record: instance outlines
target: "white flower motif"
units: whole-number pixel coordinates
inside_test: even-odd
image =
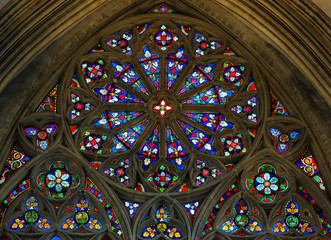
[[[123,67],[121,65],[117,65],[116,68],[117,71],[122,72],[123,71]]]
[[[208,68],[207,66],[204,70],[205,73],[210,73],[212,69],[212,68],[208,66]]]
[[[149,165],[151,163],[151,159],[149,158],[145,158],[144,160],[144,164],[147,165]]]
[[[177,165],[181,165],[182,163],[182,159],[180,158],[176,158],[175,160]]]
[[[277,181],[278,183],[278,178],[272,174],[268,173],[264,173],[264,174],[257,177],[256,178],[256,182],[259,184],[255,187],[258,191],[262,191],[267,195],[271,194],[273,192],[277,191],[279,187],[278,188]]]
[[[54,173],[49,173],[47,176],[47,177],[50,181],[47,183],[47,187],[52,188],[54,187],[56,192],[61,192],[63,188],[67,188],[71,185],[70,184],[67,180],[71,177],[70,176],[68,173],[64,172],[59,169],[56,169]]]
[[[206,143],[204,147],[206,148],[204,149],[211,150],[212,149],[211,144],[207,143],[207,145]]]

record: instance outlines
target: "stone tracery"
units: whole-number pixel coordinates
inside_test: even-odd
[[[262,126],[268,116],[265,110],[268,100],[262,92],[270,91],[259,77],[255,78],[254,72],[243,56],[227,56],[229,48],[221,42],[212,41],[219,36],[211,36],[206,29],[202,35],[198,26],[203,23],[191,20],[197,27],[177,27],[176,21],[167,16],[162,16],[167,25],[161,25],[151,16],[145,24],[145,30],[137,32],[135,27],[117,30],[122,39],[99,43],[99,52],[92,50],[90,55],[82,56],[83,60],[72,79],[66,79],[60,83],[63,90],[59,96],[64,96],[67,102],[59,106],[62,119],[66,119],[65,127],[61,131],[71,130],[75,147],[93,167],[101,170],[107,165],[115,166],[107,175],[111,176],[112,188],[120,190],[124,186],[130,194],[139,189],[157,196],[161,192],[177,193],[180,199],[183,189],[193,191],[203,185],[206,191],[225,179],[236,165],[249,160],[245,157],[259,142],[254,140],[262,135],[267,138],[271,138]],[[293,132],[282,132],[276,128],[270,128],[271,137],[278,137],[279,143],[274,143],[280,155],[290,152],[294,144],[284,139],[285,133],[292,140],[296,140],[298,134],[292,137]],[[196,164],[199,160],[220,171],[210,177],[206,168]],[[186,238],[189,231],[177,234],[169,228],[168,237],[175,239]],[[118,219],[113,222],[116,227],[109,226],[111,231],[117,230],[115,236],[123,237]],[[195,173],[189,174],[193,167],[199,172],[199,183],[203,179],[206,184],[197,184],[197,177]],[[186,38],[190,39],[196,47],[190,50],[190,45],[182,42]],[[129,56],[140,56],[139,62],[119,55],[123,54]],[[283,112],[275,109],[276,115],[286,115],[286,108],[282,105]],[[118,160],[130,159],[130,163],[123,164]],[[163,6],[160,11],[175,12]],[[25,144],[24,149],[31,149],[31,142]],[[62,134],[58,135],[54,145],[58,144]],[[126,166],[131,172],[126,173],[121,167]],[[128,176],[136,176],[127,184]],[[198,218],[201,222],[205,218],[201,213]],[[121,212],[123,208],[117,206],[115,211]],[[240,218],[249,220],[245,214]],[[144,204],[140,201],[131,205]],[[144,41],[145,36],[149,37],[149,41]],[[217,221],[212,227],[221,224]],[[108,216],[114,216],[113,210]],[[154,238],[150,232],[148,238]],[[78,105],[79,100],[85,105]],[[241,105],[234,105],[241,100]],[[138,237],[146,237],[146,233]],[[116,164],[116,174],[113,173]],[[240,219],[235,223],[240,225]],[[158,230],[159,235],[164,230]],[[47,150],[47,146],[40,149]],[[263,191],[267,196],[269,192]],[[192,64],[194,57],[196,62]]]

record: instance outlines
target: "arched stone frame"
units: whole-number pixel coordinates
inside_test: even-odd
[[[327,49],[327,41],[323,34],[324,23],[320,19],[329,20],[322,16],[317,20],[319,28],[311,31],[315,33],[314,38],[305,32],[294,30],[293,26],[299,29],[307,24],[311,24],[303,14],[284,15],[280,10],[300,8],[304,10],[309,9],[306,14],[314,12],[314,6],[295,2],[291,5],[287,3],[277,5],[246,2],[239,3],[235,2],[217,3],[210,1],[192,1],[191,5],[194,10],[199,10],[206,18],[223,26],[229,35],[233,37],[255,57],[257,62],[265,63],[262,68],[271,73],[275,80],[268,82],[279,98],[286,103],[289,110],[293,109],[309,126],[310,144],[318,161],[320,169],[328,188],[329,178],[328,151],[327,147],[329,140],[327,128],[329,96],[328,86],[328,56],[324,54],[323,47],[314,41],[318,37],[321,43],[325,40]],[[74,40],[78,42],[87,39],[91,44],[97,39],[91,35],[107,22],[111,22],[113,17],[117,17],[117,12],[141,4],[139,8],[144,9],[149,3],[141,3],[137,1],[129,1],[118,4],[114,2],[97,6],[92,4],[84,3],[88,5],[85,10],[91,11],[91,15],[87,15],[80,19],[73,31],[68,25],[74,20],[66,21],[67,26],[61,37],[47,38],[47,44],[52,44],[42,48],[43,44],[39,44],[34,47],[42,49],[29,51],[28,37],[24,42],[20,51],[18,44],[11,55],[3,54],[6,59],[3,72],[6,76],[2,82],[4,89],[1,102],[3,114],[16,113],[2,119],[3,144],[4,148],[2,159],[6,159],[11,149],[13,142],[6,139],[13,139],[14,132],[9,132],[16,120],[21,115],[35,110],[22,107],[25,101],[38,92],[42,93],[30,103],[31,108],[37,107],[44,97],[45,92],[49,91],[58,80],[61,74],[60,65],[67,65],[66,56],[73,52]],[[50,11],[54,10],[54,15],[64,13],[68,14],[72,8],[82,13],[83,10],[78,10],[74,3],[57,3],[51,6],[47,6]],[[51,19],[38,26],[41,32],[42,27],[51,28],[53,23]],[[327,203],[323,201],[319,203],[328,216],[330,210]],[[311,193],[315,199],[324,198],[317,190]],[[15,38],[6,53],[10,53],[9,49],[18,43]],[[19,93],[24,92],[23,98],[17,97],[15,92]],[[22,3],[13,4],[13,9],[20,7]],[[266,26],[261,18],[270,21]],[[10,32],[3,43],[9,41]],[[5,189],[1,190],[8,193],[12,189]],[[40,82],[46,82],[40,89]],[[31,4],[31,9],[38,7]],[[255,15],[250,15],[253,8]],[[276,22],[275,18],[284,20]],[[232,19],[244,24],[242,26]],[[284,72],[274,70],[281,68]],[[26,59],[17,62],[21,57]],[[37,35],[37,30],[31,32]],[[170,0],[168,4],[175,4]],[[100,13],[98,17],[93,13]],[[305,45],[301,42],[311,43]],[[14,103],[12,99],[19,100]],[[292,88],[287,88],[290,83]],[[113,10],[113,16],[109,10]],[[250,28],[251,32],[244,28]],[[38,50],[38,54],[32,53]],[[317,187],[310,185],[313,189]],[[55,36],[57,32],[53,30]],[[10,17],[10,11],[7,16]],[[41,39],[39,35],[37,39]]]

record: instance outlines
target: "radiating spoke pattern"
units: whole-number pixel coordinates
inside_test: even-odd
[[[127,27],[108,37],[100,44],[89,52],[91,58],[96,52],[98,57],[81,63],[81,72],[74,74],[70,87],[72,89],[70,107],[71,130],[74,138],[78,138],[79,148],[94,167],[98,168],[105,159],[119,153],[122,159],[127,159],[132,172],[120,167],[122,160],[117,160],[102,169],[109,178],[131,187],[139,183],[128,179],[138,170],[149,184],[148,176],[158,176],[158,169],[161,165],[181,179],[184,175],[187,168],[196,166],[196,161],[202,161],[197,170],[200,174],[192,176],[192,187],[197,187],[205,183],[212,182],[212,177],[217,178],[225,171],[219,166],[224,166],[220,161],[214,167],[212,162],[189,158],[193,152],[219,156],[243,158],[250,149],[250,141],[256,137],[256,128],[259,121],[259,99],[253,78],[247,74],[248,67],[244,65],[245,60],[235,54],[233,50],[225,46],[210,34],[203,33],[187,25],[160,24],[154,21],[134,26],[136,29]],[[167,6],[161,6],[151,13],[170,12]],[[252,128],[245,130],[244,120],[250,121]],[[207,61],[202,59],[212,53],[214,57]],[[117,51],[117,55],[107,57],[109,52]],[[173,188],[163,186],[164,191]],[[145,189],[141,184],[137,189]],[[84,130],[78,127],[84,125]],[[191,45],[184,42],[191,41]],[[133,155],[137,161],[132,160]]]
[[[178,1],[178,12],[164,3],[156,7],[155,1],[143,1],[130,9],[130,13],[111,22],[104,28],[99,26],[85,36],[94,36],[77,48],[77,53],[63,70],[57,70],[61,79],[42,100],[38,93],[22,112],[25,116],[18,120],[10,139],[4,146],[4,152],[11,151],[0,177],[0,186],[5,185],[0,206],[0,239],[11,239],[118,239],[303,239],[320,239],[322,234],[331,237],[331,227],[322,209],[328,202],[318,205],[318,200],[328,198],[327,184],[322,177],[326,168],[317,166],[323,154],[316,153],[317,144],[310,144],[313,139],[301,112],[295,110],[296,103],[286,99],[278,100],[276,96],[286,96],[282,86],[273,82],[272,70],[258,72],[264,65],[253,58],[264,51],[249,56],[253,49],[245,49],[226,32],[215,24],[208,24],[205,18],[198,19],[184,15],[186,3]],[[313,199],[301,184],[310,187],[318,199]],[[12,176],[25,179],[16,188],[10,189],[17,182]],[[111,12],[98,19],[106,24]],[[85,31],[79,31],[75,41],[84,36]],[[152,7],[143,14],[143,8]],[[267,88],[270,84],[276,93]]]

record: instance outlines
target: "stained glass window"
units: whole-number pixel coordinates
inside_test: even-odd
[[[287,109],[287,102],[276,97],[278,92],[271,90],[263,71],[259,72],[254,61],[244,47],[232,43],[231,38],[221,28],[202,18],[188,16],[170,5],[162,4],[152,6],[136,18],[131,16],[107,26],[93,43],[81,44],[86,53],[72,59],[72,66],[63,70],[63,77],[39,102],[33,111],[21,119],[16,131],[17,138],[2,170],[0,182],[8,190],[0,205],[0,230],[4,230],[3,239],[26,239],[43,238],[55,240],[66,239],[81,239],[86,236],[90,239],[304,239],[310,237],[331,237],[331,227],[320,204],[316,202],[302,182],[319,193],[313,195],[328,199],[328,194],[313,146],[307,146],[310,138],[306,125],[294,109]],[[12,182],[21,175],[25,177],[14,188]]]

